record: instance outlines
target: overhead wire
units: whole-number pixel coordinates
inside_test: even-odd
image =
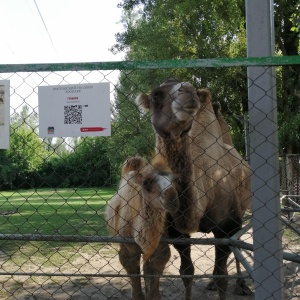
[[[59,59],[60,59],[59,55],[56,49],[55,45],[48,29],[45,22],[41,12],[39,8],[37,2],[36,4],[36,0],[33,0],[37,10],[43,23],[45,29],[50,40],[54,50]]]

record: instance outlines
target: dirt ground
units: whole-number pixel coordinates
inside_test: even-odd
[[[14,288],[9,287],[9,283],[13,282],[11,278],[3,287],[7,290],[10,289],[12,294],[6,299],[29,300],[42,300],[47,299],[68,300],[82,300],[91,299],[104,300],[108,299],[113,300],[126,299],[130,299],[130,284],[128,278],[118,277],[117,278],[107,277],[102,278],[96,277],[87,278],[81,277],[76,278],[54,277],[35,277],[15,276]],[[108,245],[101,249],[98,257],[85,257],[96,271],[97,268],[101,274],[125,274],[120,263],[115,251],[112,252],[112,246]],[[201,246],[192,246],[192,257],[194,262],[196,275],[212,274],[213,263],[214,259],[214,250],[213,246]],[[162,299],[167,299],[171,300],[180,299],[184,299],[184,287],[181,278],[162,278],[160,288]],[[215,291],[209,291],[205,288],[210,279],[198,278],[194,280],[193,293],[193,299],[218,299],[218,293]],[[179,275],[180,258],[176,250],[171,245],[171,258],[165,270],[164,275]],[[229,281],[228,298],[236,300],[241,299],[247,300],[255,298],[252,296],[235,296],[233,292],[235,280],[233,279]],[[82,261],[76,260],[72,262],[74,269],[79,268],[81,273],[87,273],[90,271],[88,266],[82,265]],[[235,275],[235,264],[233,261],[228,268],[230,273]],[[247,282],[253,290],[252,281],[248,278]]]
[[[35,300],[53,299],[62,300],[84,300],[88,299],[107,300],[130,299],[130,286],[128,278],[121,277],[125,274],[119,262],[116,250],[116,245],[107,245],[95,255],[90,255],[83,251],[81,258],[73,260],[68,273],[89,273],[94,272],[107,275],[107,277],[76,277],[16,276],[12,278],[1,276],[0,287],[5,293],[0,294],[0,299]],[[214,250],[213,246],[194,246],[192,248],[192,256],[195,268],[195,275],[212,274],[212,270],[214,261]],[[162,278],[160,288],[162,299],[167,300],[184,299],[184,289],[183,284],[180,278]],[[290,263],[285,266],[285,282],[286,288],[285,295],[285,299],[300,299],[300,290],[299,286],[300,280],[299,276],[296,276],[295,288],[293,292],[295,297],[290,297],[290,291],[295,272],[296,264]],[[205,288],[210,279],[204,278],[195,278],[193,288],[193,299],[218,299],[218,295],[216,291],[209,291]],[[164,274],[169,275],[179,275],[179,268],[180,260],[177,252],[171,246],[171,258],[165,270]],[[234,295],[234,291],[235,279],[230,279],[228,289],[228,299],[239,300],[243,299],[246,300],[254,299],[254,295],[246,296],[238,296]],[[235,263],[231,255],[228,269],[230,274],[236,274]],[[251,234],[247,234],[242,237],[245,241],[251,243]],[[251,279],[246,279],[248,286],[253,290],[254,287]],[[250,254],[245,253],[250,264],[254,264]],[[119,277],[109,277],[116,274],[122,275]],[[192,237],[202,237],[201,233]],[[50,266],[48,271],[52,270]],[[209,235],[205,237],[213,237]],[[62,272],[67,273],[63,269]],[[247,274],[244,270],[243,274]]]

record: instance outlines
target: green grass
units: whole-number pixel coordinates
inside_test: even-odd
[[[107,203],[115,191],[113,188],[95,189],[48,189],[28,190],[0,192],[0,223],[1,233],[6,234],[32,234],[37,233],[45,235],[107,235],[104,219],[104,210]]]
[[[108,201],[115,192],[115,189],[111,188],[91,189],[93,188],[82,188],[80,189],[45,189],[29,190],[7,191],[0,191],[0,226],[2,234],[31,234],[54,235],[89,235],[104,236],[108,235],[104,218],[104,213],[105,207]],[[20,261],[25,262],[28,257],[35,257],[36,260],[42,252],[45,258],[49,255],[53,254],[59,246],[60,251],[71,253],[83,246],[83,243],[45,242],[12,241],[6,240],[0,242],[0,250],[6,254],[6,260],[13,255],[15,262]],[[91,245],[91,250],[95,247],[99,248],[103,246],[98,243]]]

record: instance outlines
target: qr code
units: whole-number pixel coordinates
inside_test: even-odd
[[[71,105],[69,106],[64,106],[64,124],[82,124],[82,105]]]

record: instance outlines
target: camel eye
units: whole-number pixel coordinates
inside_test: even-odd
[[[152,94],[152,98],[151,96],[153,102],[155,102],[159,101],[159,100],[162,96],[162,92],[158,90],[156,91]]]
[[[163,98],[163,91],[159,90],[156,90],[156,91],[152,93],[151,98],[151,100],[155,107],[156,107],[160,108],[162,104],[161,98],[162,100]]]
[[[151,99],[153,104],[154,104],[155,107],[159,106],[159,101],[160,103],[159,98],[159,96],[157,95],[153,95]]]
[[[153,95],[152,97],[152,101],[155,102],[157,101],[159,97],[157,96],[159,95]]]

